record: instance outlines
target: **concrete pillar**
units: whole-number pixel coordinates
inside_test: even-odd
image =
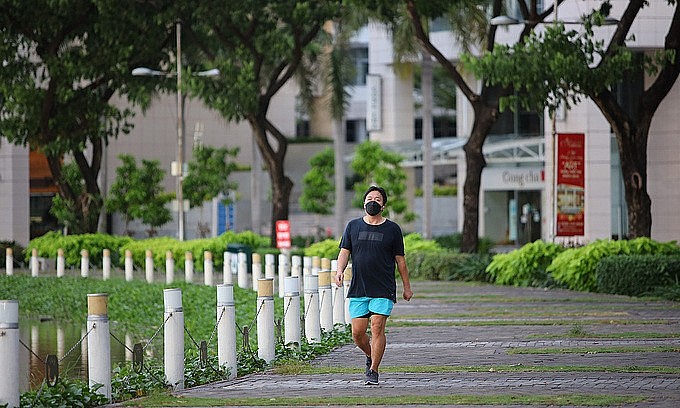
[[[296,254],[291,257],[291,277],[298,277],[299,293],[303,293],[303,289],[302,258]]]
[[[272,279],[273,283],[274,281],[276,276],[275,271],[275,264],[276,258],[274,254],[265,254],[264,277],[268,279]]]
[[[284,343],[287,345],[294,345],[299,348],[301,341],[300,318],[300,307],[299,276],[291,276],[285,278],[284,283]]]
[[[108,249],[103,249],[102,260],[102,280],[106,280],[110,279],[111,275],[111,259],[110,250]]]
[[[278,266],[278,294],[280,298],[284,298],[285,287],[284,289],[285,282],[285,278],[290,275],[290,255],[289,250],[283,249],[278,258],[279,263]]]
[[[194,282],[193,281],[194,273],[194,268],[193,253],[190,251],[186,251],[185,254],[184,266],[185,278],[185,282],[190,283]]]
[[[235,315],[235,305],[233,293],[233,285],[227,284],[217,285],[217,312],[218,360],[218,365],[228,370],[229,374],[229,379],[235,378],[237,374],[236,326]]]
[[[38,256],[38,252],[36,248],[32,248],[32,254],[30,260],[31,277],[35,277],[39,276],[39,267]]]
[[[57,254],[56,269],[57,277],[63,277],[65,274],[65,260],[64,251],[61,247],[57,250]]]
[[[258,285],[257,312],[257,329],[258,357],[269,363],[275,359],[275,354],[274,310],[273,287],[273,278],[265,278],[259,280]]]
[[[309,274],[304,276],[305,283],[304,288],[304,302],[305,334],[309,343],[320,342],[321,338],[320,325],[320,321],[318,293],[318,275]]]
[[[258,280],[262,278],[262,264],[261,255],[257,253],[252,253],[252,285],[254,290],[257,291],[258,289]]]
[[[232,263],[231,265],[232,260],[231,253],[224,250],[223,255],[223,284],[228,285],[233,285],[233,275],[234,271],[232,269]]]
[[[111,369],[110,346],[110,337],[107,300],[109,299],[107,294],[88,294],[87,302],[88,306],[87,328],[88,332],[87,338],[88,348],[88,376],[90,389],[98,384],[103,385],[96,392],[103,395],[110,401],[111,397]]]
[[[80,255],[81,253],[81,277],[86,278],[89,276],[89,253],[86,249],[82,249]]]
[[[239,252],[237,255],[237,273],[238,287],[246,289],[250,287],[248,280],[247,255],[247,254],[243,252]]]
[[[329,269],[319,271],[318,278],[319,299],[320,317],[320,326],[324,331],[329,332],[333,330],[333,309],[332,296],[330,272],[330,266]]]
[[[318,275],[318,274],[321,269],[321,258],[318,256],[313,256],[311,259],[311,274],[314,275]]]
[[[165,270],[166,284],[172,284],[174,280],[174,272],[175,266],[174,257],[172,251],[168,250],[167,252],[166,250]]]
[[[6,249],[6,275],[9,276],[13,275],[13,249],[9,247],[7,248]]]
[[[0,300],[0,333],[3,333],[0,337],[0,379],[0,404],[6,404],[10,408],[18,408],[20,405],[20,394],[19,379],[20,375],[19,358],[19,342],[18,301],[14,300]]]
[[[184,389],[184,318],[182,306],[182,294],[181,289],[164,289],[164,305],[165,309],[164,318],[165,323],[164,330],[164,364],[166,381],[176,390]]]
[[[128,283],[129,282],[133,280],[134,270],[134,262],[132,256],[132,254],[130,250],[125,250],[124,259],[124,271],[125,279]]]
[[[146,281],[149,283],[153,283],[154,277],[154,264],[153,255],[151,250],[146,250],[145,253],[145,273]]]
[[[209,286],[213,286],[213,259],[211,251],[204,251],[204,285]]]
[[[346,268],[343,277],[344,296],[347,298],[347,296],[351,282],[352,276],[352,267],[350,263]],[[349,302],[345,302],[345,324],[351,324],[351,319],[349,311]]]
[[[344,330],[345,320],[345,301],[344,290],[343,286],[338,286],[332,283],[331,284],[332,289],[333,305],[333,326],[340,325]],[[337,260],[331,260],[331,282],[333,282],[337,271]]]

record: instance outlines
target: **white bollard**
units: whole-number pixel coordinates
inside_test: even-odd
[[[320,323],[319,301],[318,298],[318,275],[309,274],[304,276],[305,283],[304,288],[304,305],[305,335],[309,343],[320,342],[321,338]]]
[[[89,385],[91,389],[98,384],[103,385],[96,392],[103,395],[110,401],[111,397],[111,369],[110,346],[110,333],[107,306],[108,294],[88,294],[87,300],[88,306],[87,326],[88,332],[87,337],[88,373]]]
[[[321,269],[321,258],[318,256],[314,256],[310,259],[312,259],[311,270],[311,274],[314,275],[318,275],[318,274]]]
[[[133,352],[132,352],[134,345],[132,339],[132,338],[129,333],[126,333],[125,336],[124,340],[125,346],[125,361],[128,362],[132,362],[133,360]]]
[[[327,333],[333,330],[333,310],[332,295],[330,271],[330,265],[328,270],[320,270],[318,276],[319,303],[320,315],[320,327]]]
[[[87,250],[83,249],[80,254],[81,254],[81,277],[86,278],[89,276],[89,254]]]
[[[181,289],[164,289],[164,305],[165,309],[164,318],[165,323],[164,330],[164,361],[166,381],[176,390],[184,389],[184,317],[182,307],[182,294]]]
[[[303,288],[302,259],[299,255],[295,255],[291,257],[291,276],[300,278],[298,279],[299,289],[299,293],[303,293]]]
[[[20,405],[20,394],[19,379],[20,375],[19,358],[19,338],[18,301],[14,300],[0,300],[0,331],[3,335],[0,338],[0,376],[3,380],[0,383],[0,404],[6,404],[10,408],[18,408]]]
[[[344,329],[345,321],[345,304],[344,290],[343,286],[338,286],[332,283],[331,285],[332,289],[333,305],[333,325],[341,325],[341,329]],[[337,260],[331,260],[331,282],[333,282],[336,274],[337,274]]]
[[[103,249],[102,262],[102,280],[106,280],[110,279],[111,275],[111,261],[110,250],[108,249]]]
[[[227,284],[217,285],[217,322],[218,350],[218,365],[227,369],[229,373],[228,378],[233,380],[237,375],[237,361],[236,338],[235,307],[233,292],[233,285]]]
[[[174,257],[172,251],[168,250],[167,252],[166,250],[165,270],[166,284],[171,284],[174,280],[174,272],[175,266]]]
[[[345,269],[343,280],[344,295],[346,299],[350,287],[352,276],[352,267],[350,263]],[[345,324],[351,324],[351,319],[349,311],[349,303],[348,300],[345,304]]]
[[[275,278],[275,261],[276,259],[274,254],[265,254],[264,277],[265,278],[274,280]]]
[[[274,319],[273,278],[263,278],[258,283],[257,314],[257,331],[258,357],[269,363],[275,359],[275,342]]]
[[[184,268],[185,274],[185,282],[190,283],[194,282],[193,281],[194,273],[194,268],[193,253],[189,251],[186,251],[185,254]]]
[[[36,248],[32,248],[32,254],[30,260],[31,277],[35,277],[39,276],[39,269],[38,252]]]
[[[204,286],[213,286],[213,262],[212,253],[209,251],[204,251]]]
[[[145,273],[146,281],[149,283],[153,283],[154,277],[154,264],[153,255],[151,250],[146,250],[145,253]]]
[[[60,247],[57,251],[57,258],[56,265],[57,273],[57,277],[63,277],[65,274],[65,261],[64,250]]]
[[[228,285],[233,285],[233,275],[234,271],[232,269],[232,258],[230,252],[224,251],[223,254],[223,284]]]
[[[129,250],[125,250],[125,258],[124,262],[125,276],[125,280],[129,282],[133,280],[134,263],[133,261],[132,252]]]
[[[8,276],[12,276],[13,274],[13,249],[9,247],[7,248],[6,249],[6,275]]]
[[[292,345],[299,348],[301,341],[300,319],[299,278],[298,276],[285,277],[284,286],[284,343],[290,346]]]
[[[56,354],[58,359],[60,360],[64,357],[66,349],[66,344],[65,335],[63,327],[59,326],[57,329],[56,334],[57,352]]]
[[[237,255],[237,269],[238,287],[246,289],[250,287],[248,280],[247,253],[243,252],[239,252]]]
[[[305,276],[312,273],[311,271],[312,265],[312,257],[308,256],[304,256],[303,259],[303,276]]]
[[[257,291],[258,289],[258,280],[262,278],[262,266],[261,255],[257,253],[252,253],[252,285],[254,290]]]
[[[278,296],[283,299],[284,295],[285,289],[284,287],[286,277],[290,276],[290,255],[288,250],[282,249],[279,255],[278,260]]]

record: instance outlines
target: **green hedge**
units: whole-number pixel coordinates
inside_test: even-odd
[[[680,255],[680,247],[674,242],[658,242],[646,237],[642,237],[631,240],[598,240],[579,248],[568,249],[557,256],[546,270],[558,281],[562,283],[570,289],[582,291],[597,291],[596,268],[601,259],[613,255],[642,255],[646,254],[661,255]]]
[[[406,257],[406,260],[409,271],[410,277],[414,279],[433,280],[485,281],[489,280],[485,270],[489,262],[489,257],[484,255],[460,253],[458,252],[444,250],[442,251],[419,251],[409,252]]]
[[[650,255],[621,255],[605,257],[599,262],[596,268],[597,290],[604,293],[618,294],[636,296],[651,293],[656,287],[677,284],[680,279],[680,256]]]

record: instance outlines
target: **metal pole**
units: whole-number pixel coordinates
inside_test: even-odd
[[[177,121],[177,180],[176,179],[177,187],[178,221],[178,240],[183,241],[185,236],[184,229],[184,204],[182,184],[183,174],[183,163],[184,149],[183,145],[184,133],[184,107],[182,93],[181,44],[181,22],[176,22],[176,40],[177,56],[176,60],[177,66],[177,110],[178,114]]]

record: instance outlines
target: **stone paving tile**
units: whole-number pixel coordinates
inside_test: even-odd
[[[680,349],[680,303],[642,300],[625,297],[566,291],[479,285],[475,286],[448,282],[413,282],[416,297],[410,302],[399,302],[395,307],[393,317],[388,323],[386,352],[381,367],[452,366],[466,367],[511,365],[524,366],[611,366],[617,367],[650,366],[680,367],[680,352],[529,354],[508,354],[509,348],[581,348],[666,346]],[[428,395],[559,395],[566,394],[647,396],[648,400],[631,406],[645,408],[680,407],[680,375],[647,373],[567,372],[464,372],[444,373],[382,372],[378,387],[365,387],[362,380],[363,355],[354,345],[345,345],[311,362],[312,366],[356,368],[356,374],[279,375],[268,372],[248,375],[234,380],[204,385],[175,393],[179,395],[210,397],[266,397],[274,399],[285,396],[365,396],[368,400],[371,396]],[[629,333],[658,333],[669,335],[663,338],[573,338],[567,335],[575,324],[584,332],[606,334]],[[510,324],[483,326],[481,322],[503,320]],[[494,317],[492,313],[507,309],[507,314]],[[407,320],[419,324],[415,326],[402,325]],[[545,320],[563,324],[542,325]]]

